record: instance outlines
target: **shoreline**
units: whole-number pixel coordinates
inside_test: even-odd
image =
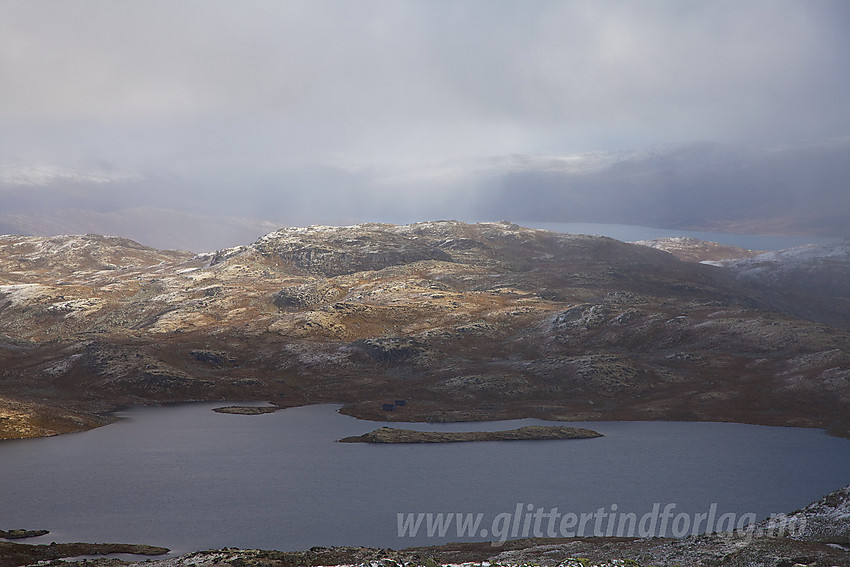
[[[715,532],[696,536],[676,537],[613,537],[531,538],[509,539],[503,542],[453,542],[429,546],[418,546],[395,549],[351,546],[331,547],[315,546],[309,549],[286,551],[267,549],[224,548],[174,553],[167,548],[143,544],[85,543],[26,544],[0,541],[0,567],[18,567],[48,561],[70,561],[87,555],[86,564],[95,567],[170,567],[181,566],[204,567],[287,567],[302,565],[319,566],[384,567],[488,567],[492,565],[513,566],[609,567],[627,565],[635,567],[671,567],[683,565],[741,566],[741,559],[759,560],[758,565],[777,567],[798,564],[801,557],[814,565],[850,566],[850,547],[810,535],[795,536],[730,532]],[[139,556],[128,562],[126,555]],[[761,562],[768,557],[772,562]]]
[[[622,422],[681,422],[732,423],[773,427],[786,427],[823,430],[827,434],[839,438],[850,439],[850,424],[827,424],[811,419],[802,420],[791,416],[787,420],[774,415],[769,419],[737,419],[724,416],[691,416],[678,414],[647,416],[641,412],[622,411],[618,412],[576,413],[572,414],[520,407],[498,410],[455,410],[447,408],[437,415],[427,407],[424,411],[407,406],[400,411],[381,412],[378,402],[368,404],[364,403],[354,404],[337,401],[324,400],[283,404],[262,398],[255,400],[178,400],[149,403],[129,404],[123,403],[104,409],[104,403],[98,403],[96,412],[75,408],[73,413],[85,416],[89,419],[77,418],[66,422],[69,427],[62,429],[52,429],[40,434],[18,436],[10,435],[2,427],[4,417],[0,411],[0,442],[51,437],[88,431],[115,423],[121,419],[116,413],[135,407],[154,407],[202,403],[222,405],[211,410],[221,414],[253,416],[266,414],[290,408],[329,404],[338,406],[337,412],[360,420],[384,424],[417,423],[437,424],[505,421],[525,419],[539,419],[544,421],[568,423],[580,423],[601,421]],[[33,412],[28,417],[45,420],[53,416],[49,411],[46,415]],[[63,405],[47,406],[53,410],[68,411]],[[25,400],[21,404],[32,403]]]

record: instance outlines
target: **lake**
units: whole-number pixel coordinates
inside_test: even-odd
[[[591,422],[576,424],[603,432],[604,438],[582,440],[406,445],[337,444],[340,437],[365,433],[380,425],[340,415],[332,405],[300,407],[257,416],[219,414],[209,411],[220,403],[137,408],[119,413],[123,420],[96,430],[59,437],[0,442],[0,529],[51,529],[50,534],[29,542],[80,541],[144,543],[167,546],[178,552],[227,546],[291,550],[330,545],[359,545],[397,548],[473,539],[458,536],[455,527],[429,538],[424,522],[416,537],[399,536],[398,514],[481,513],[480,529],[495,529],[495,519],[531,509],[578,515],[602,509],[641,516],[653,507],[674,505],[674,513],[699,514],[714,506],[718,514],[755,515],[760,519],[772,513],[795,510],[850,482],[850,440],[829,437],[824,431],[718,423],[640,422]],[[505,422],[449,424],[409,424],[411,428],[440,431],[496,430],[546,422],[528,419]]]
[[[532,222],[517,222],[521,226],[564,233],[606,236],[627,242],[672,237],[688,237],[755,250],[776,250],[796,247],[810,244],[821,245],[842,241],[837,237],[813,237],[703,232],[673,229],[666,229],[634,225],[595,223],[564,223]]]

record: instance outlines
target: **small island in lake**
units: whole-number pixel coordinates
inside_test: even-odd
[[[602,437],[600,433],[586,429],[562,426],[527,426],[513,430],[486,432],[477,431],[471,432],[434,432],[409,430],[386,427],[380,428],[359,436],[351,436],[339,440],[344,443],[443,443],[485,441],[540,440],[571,439],[584,439]]]
[[[272,413],[282,408],[278,406],[225,406],[223,407],[214,408],[212,411],[219,413],[242,415],[258,415]]]
[[[50,530],[44,530],[42,529],[38,530],[16,529],[11,530],[0,530],[0,538],[5,539],[23,539],[36,537],[48,534]]]

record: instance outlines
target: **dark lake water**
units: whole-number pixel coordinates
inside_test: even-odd
[[[339,444],[336,439],[372,430],[379,425],[336,414],[336,406],[306,406],[258,416],[223,415],[209,411],[216,403],[125,410],[121,422],[92,431],[53,438],[0,442],[0,529],[51,529],[51,534],[33,541],[111,541],[163,545],[179,551],[232,546],[296,550],[317,545],[363,545],[395,548],[471,539],[457,536],[454,525],[443,538],[426,536],[424,525],[417,538],[399,537],[397,513],[483,513],[482,528],[488,528],[499,514],[514,514],[518,506],[581,514],[603,508],[640,516],[654,507],[675,504],[675,513],[701,514],[715,504],[717,513],[754,514],[760,519],[774,512],[792,511],[850,482],[850,440],[832,438],[821,431],[718,423],[600,422],[578,424],[602,432],[606,437],[586,440],[409,445]],[[536,419],[472,424],[414,424],[410,427],[432,430],[495,430],[542,422]]]
[[[592,223],[556,223],[534,222],[517,222],[523,226],[559,232],[606,236],[623,241],[649,240],[668,237],[690,237],[755,250],[776,250],[812,244],[826,244],[842,240],[841,238],[788,236],[703,232],[672,229],[665,229],[635,225]]]

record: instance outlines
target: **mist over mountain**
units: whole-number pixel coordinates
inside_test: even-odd
[[[247,6],[186,0],[180,3],[152,0],[140,5],[88,1],[65,3],[8,0],[0,8],[0,230],[14,234],[117,233],[157,247],[211,250],[252,240],[275,226],[346,225],[367,222],[407,223],[428,220],[615,223],[756,233],[845,236],[850,225],[850,116],[848,68],[850,9],[843,0],[689,4],[666,0],[646,4],[618,1],[496,3],[477,0],[450,4],[405,0],[356,3],[252,0]]]
[[[426,218],[499,219],[545,222],[599,222],[722,232],[831,236],[850,236],[850,192],[845,189],[850,175],[850,137],[826,141],[771,147],[737,146],[707,143],[618,152],[600,152],[559,156],[512,155],[481,159],[461,159],[417,166],[347,169],[326,164],[267,173],[246,171],[243,179],[208,180],[163,173],[132,172],[121,170],[7,166],[0,171],[0,192],[4,205],[0,215],[0,232],[39,235],[91,233],[122,235],[156,247],[208,251],[239,244],[284,225],[315,224],[347,224],[366,221],[404,222]]]
[[[556,160],[528,160],[528,166],[515,168],[501,175],[487,198],[494,213],[513,209],[517,218],[552,221],[561,219],[644,225],[668,228],[766,234],[847,235],[850,224],[850,194],[845,187],[850,174],[850,139],[826,143],[793,145],[776,148],[754,148],[707,144],[696,144],[662,150],[630,153],[589,170],[572,170],[568,162],[562,165]]]

